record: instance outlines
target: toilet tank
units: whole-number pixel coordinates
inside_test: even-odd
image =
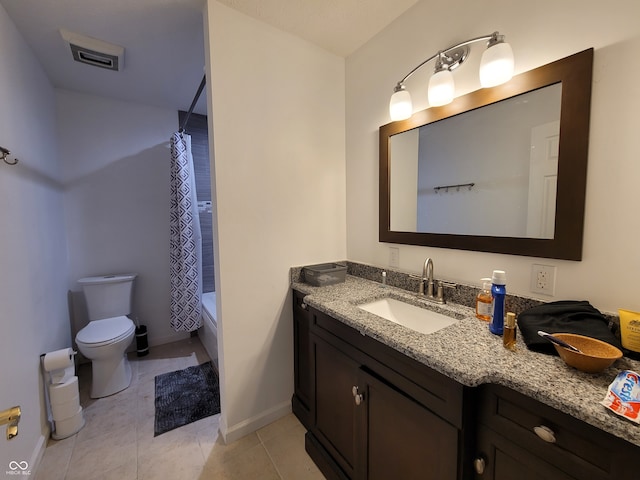
[[[86,300],[89,318],[90,321],[126,315],[130,314],[132,309],[132,298],[133,284],[137,274],[120,274],[118,275],[109,275],[89,277],[79,279],[78,282],[82,287]]]

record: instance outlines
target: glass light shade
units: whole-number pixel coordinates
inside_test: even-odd
[[[393,94],[390,100],[389,107],[390,117],[392,121],[404,120],[410,118],[412,114],[412,102],[410,94],[407,90],[399,90]]]
[[[507,82],[513,77],[514,69],[514,59],[513,52],[509,44],[504,42],[500,42],[490,47],[483,53],[479,70],[481,86],[485,88],[496,86]]]
[[[454,97],[455,89],[453,75],[449,70],[445,69],[438,71],[431,76],[428,86],[428,99],[430,106],[441,106],[450,103]]]

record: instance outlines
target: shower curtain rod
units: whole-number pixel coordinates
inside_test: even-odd
[[[189,109],[183,121],[181,127],[180,125],[179,133],[184,133],[186,125],[204,88],[206,83],[206,75],[204,75],[202,80],[197,91]]]

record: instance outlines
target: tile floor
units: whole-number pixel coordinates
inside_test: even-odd
[[[60,441],[50,440],[36,475],[36,480],[64,480],[87,479],[96,480],[165,479],[288,480],[325,479],[304,450],[304,429],[295,417],[291,414],[229,445],[224,445],[218,430],[219,414],[154,437],[154,419],[155,375],[207,362],[209,358],[198,338],[193,337],[186,340],[152,348],[150,355],[141,358],[130,356],[133,373],[132,385],[123,392],[101,399],[90,399],[88,394],[91,374],[90,365],[83,365],[78,369],[81,403],[84,409],[86,426],[75,435]]]

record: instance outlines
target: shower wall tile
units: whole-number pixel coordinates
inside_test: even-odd
[[[211,193],[210,176],[210,165],[208,139],[207,116],[192,113],[190,117],[185,129],[186,133],[191,136],[192,155],[194,163],[197,197],[197,201],[211,201],[212,197]],[[180,125],[187,113],[186,112],[179,111],[179,117]]]
[[[204,212],[199,214],[202,234],[202,239],[203,289],[203,293],[215,291],[214,264],[213,252],[212,217],[211,213]]]
[[[197,196],[197,201],[212,201],[210,178],[210,163],[208,143],[208,137],[207,116],[192,113],[186,125],[185,130],[191,137],[192,154],[194,166]],[[199,216],[202,235],[202,259],[203,293],[215,291],[213,247],[213,233],[212,214],[208,212],[200,212]],[[187,112],[179,111],[179,122],[181,126]]]

